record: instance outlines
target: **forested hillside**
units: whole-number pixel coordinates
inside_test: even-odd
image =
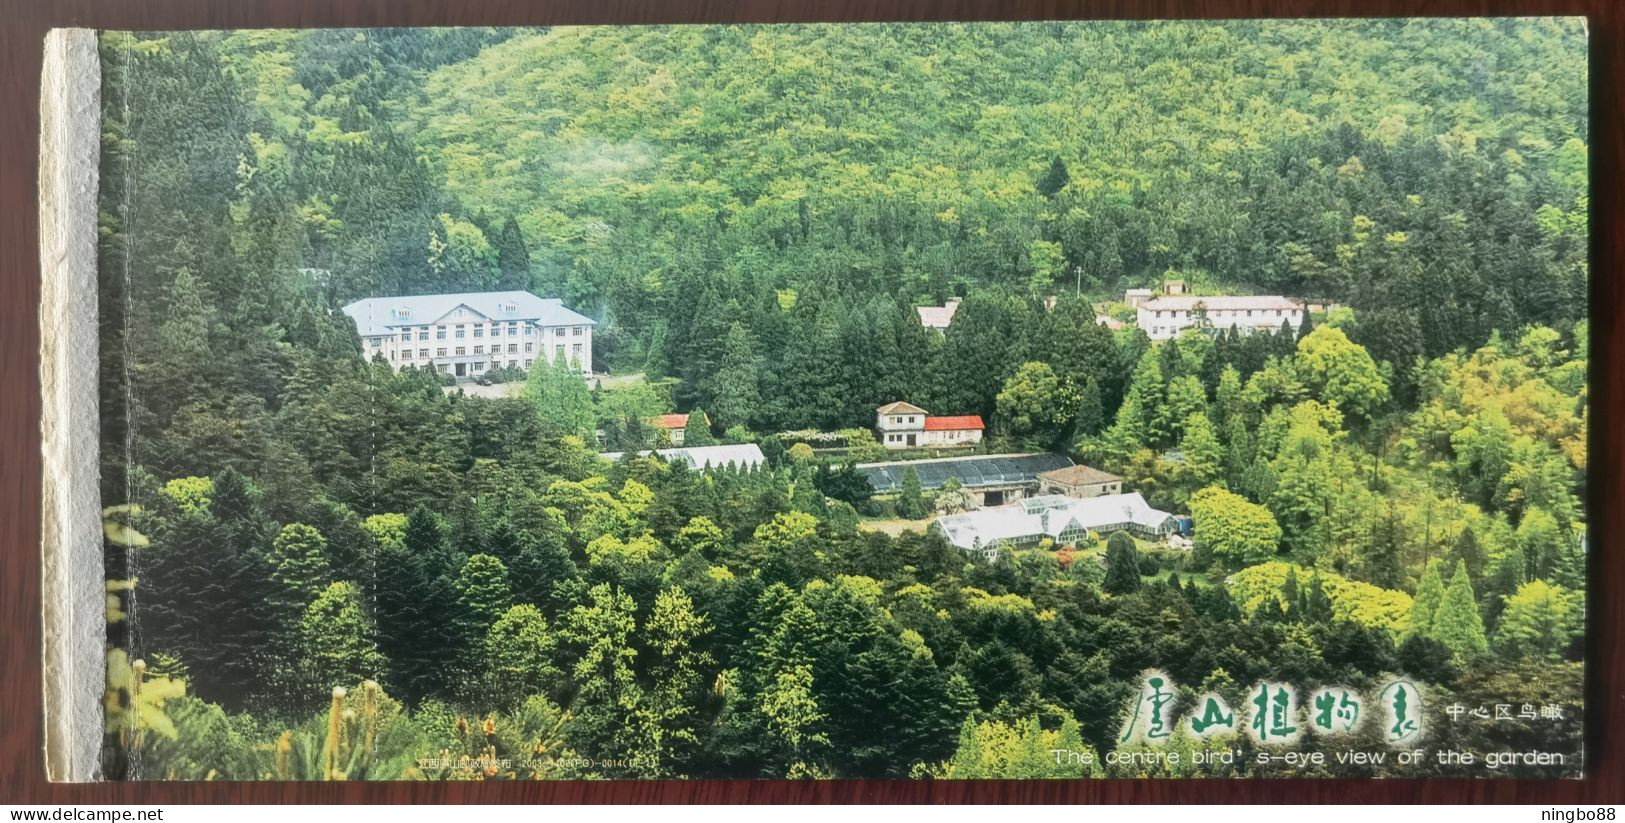
[[[1568,752],[1577,767],[1586,562],[1587,188],[1585,37],[1579,21],[1425,20],[230,32],[105,35],[101,215],[103,496],[111,512],[111,775],[200,778],[869,776],[1012,777],[1162,774],[1142,762],[1105,767],[1144,669],[1160,668],[1179,683],[1181,708],[1208,691],[1241,708],[1260,679],[1370,691],[1395,674],[1423,684],[1440,746]],[[869,427],[876,406],[901,398],[943,414],[983,414],[991,448],[1056,451],[1120,474],[1154,505],[1196,518],[1192,551],[1099,536],[972,562],[935,534],[871,532],[863,521],[932,511],[918,487],[880,501],[853,468],[779,434]],[[363,296],[525,288],[596,318],[594,369],[626,379],[598,390],[539,361],[521,395],[491,399],[444,389],[433,372],[366,361],[342,304]],[[1272,334],[1194,333],[1163,344],[1095,322],[1125,290],[1176,278],[1203,293],[1279,293],[1328,299],[1342,307]],[[700,474],[650,458],[600,461],[595,452],[653,446],[648,416],[700,409],[688,439],[761,442],[768,468]],[[1554,721],[1449,725],[1449,703],[1558,706]],[[922,328],[914,307],[965,298],[945,335]],[[1428,764],[1328,770],[1341,775],[1471,773]],[[1044,758],[1053,747],[1100,754],[1093,768]],[[1252,750],[1246,734],[1169,745]],[[1246,762],[1202,774],[1281,774]],[[1348,745],[1309,734],[1304,751]]]

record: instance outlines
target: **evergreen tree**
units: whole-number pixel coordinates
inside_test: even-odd
[[[1444,598],[1445,587],[1438,569],[1439,563],[1436,561],[1428,564],[1423,574],[1413,599],[1409,625],[1404,636],[1418,635],[1431,636],[1436,614]]]
[[[504,223],[497,237],[496,251],[499,274],[498,288],[502,290],[527,290],[531,287],[530,256],[518,223],[511,215]]]
[[[1047,198],[1052,198],[1062,190],[1070,180],[1068,168],[1059,155],[1053,157],[1052,162],[1043,176],[1038,182],[1036,188],[1039,194]]]
[[[649,708],[659,741],[659,771],[662,776],[681,777],[689,775],[700,752],[708,688],[706,678],[712,668],[712,656],[701,648],[711,628],[705,617],[695,611],[693,601],[681,587],[674,587],[660,591],[656,598],[645,632],[654,655],[651,671],[652,688],[649,693]]]
[[[482,662],[482,670],[487,680],[490,699],[498,706],[511,706],[523,702],[526,697],[539,694],[556,695],[561,689],[561,674],[553,663],[557,641],[545,618],[534,605],[520,604],[509,608],[491,625],[484,638]]]
[[[328,543],[318,530],[308,525],[293,523],[285,526],[273,541],[271,555],[273,577],[287,593],[289,600],[300,611],[328,587],[330,571],[326,553]]]
[[[1085,383],[1081,393],[1071,435],[1070,442],[1075,444],[1086,438],[1097,434],[1106,426],[1106,415],[1099,381],[1091,378]]]
[[[1107,542],[1106,561],[1106,577],[1102,588],[1106,591],[1115,594],[1127,594],[1138,590],[1141,585],[1140,560],[1138,551],[1133,540],[1126,532],[1120,531],[1112,534]]]
[[[1464,563],[1458,562],[1455,572],[1435,613],[1431,624],[1429,636],[1451,650],[1452,654],[1459,658],[1466,658],[1485,652],[1488,646],[1483,624]]]
[[[653,751],[657,734],[651,723],[643,692],[635,674],[637,651],[631,641],[636,628],[635,605],[630,596],[606,584],[599,584],[586,593],[586,598],[567,615],[566,632],[579,654],[572,672],[578,691],[570,707],[572,718],[567,735],[573,749],[585,757],[613,764],[593,771],[596,776],[636,778],[654,776],[652,759],[644,757],[620,759],[610,753]]]
[[[475,636],[482,633],[509,609],[513,598],[509,584],[507,570],[502,561],[488,554],[476,554],[469,557],[461,567],[455,582],[458,598],[463,610],[473,622],[472,627]]]
[[[379,652],[374,637],[374,625],[362,607],[360,590],[352,582],[340,581],[328,585],[306,608],[299,626],[299,665],[304,670],[306,685],[316,696],[335,686],[349,687],[361,681],[380,677],[387,662]]]
[[[896,505],[898,516],[907,519],[917,519],[927,516],[927,507],[923,496],[921,482],[916,470],[911,466],[905,468],[901,478],[901,486]]]
[[[761,406],[760,381],[758,373],[758,359],[750,333],[743,324],[736,322],[730,326],[725,342],[721,365],[715,376],[711,400],[712,407],[716,413],[716,422],[725,429],[734,426],[749,426],[760,416]]]
[[[695,408],[689,413],[684,428],[684,447],[704,446],[713,445],[717,442],[711,431],[709,417],[703,409]]]

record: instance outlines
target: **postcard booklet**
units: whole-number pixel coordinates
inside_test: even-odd
[[[88,599],[90,651],[53,642],[53,774],[69,780],[471,780],[632,778],[1578,777],[1583,771],[1589,288],[1587,35],[1583,19],[1188,21],[58,33],[47,77],[47,232],[67,249],[47,290],[48,370],[76,375],[47,406],[84,424],[48,432],[48,449],[80,478],[48,493],[62,515],[53,591]]]

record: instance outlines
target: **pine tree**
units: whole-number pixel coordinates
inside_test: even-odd
[[[513,598],[509,584],[507,570],[501,560],[487,554],[476,554],[469,557],[460,570],[455,585],[460,603],[471,620],[475,635],[481,634],[509,608]]]
[[[1418,635],[1430,637],[1436,614],[1444,598],[1445,588],[1438,568],[1440,564],[1436,561],[1428,564],[1423,574],[1413,599],[1409,626],[1404,636]]]
[[[651,688],[648,701],[653,723],[659,734],[659,774],[663,777],[684,777],[690,773],[695,757],[700,751],[708,684],[706,678],[712,671],[713,659],[702,647],[712,628],[705,616],[696,612],[693,601],[681,587],[673,587],[658,592],[644,633],[655,658],[651,667]]]
[[[327,542],[320,532],[308,525],[292,523],[284,527],[273,541],[271,556],[274,578],[288,594],[290,600],[301,611],[329,585],[330,569],[326,554]]]
[[[482,670],[487,681],[490,699],[497,705],[511,706],[521,703],[529,696],[543,694],[552,696],[562,689],[561,674],[552,662],[557,641],[542,613],[532,604],[520,604],[508,608],[490,627],[483,641]]]
[[[1080,398],[1071,436],[1071,443],[1075,444],[1086,438],[1097,434],[1105,427],[1106,417],[1099,381],[1091,378],[1085,382]]]
[[[709,417],[702,408],[695,408],[689,414],[684,427],[684,433],[683,446],[687,447],[716,445],[716,440],[711,431]]]
[[[917,471],[910,466],[905,468],[901,478],[901,486],[896,505],[898,516],[907,519],[916,519],[924,517],[927,513],[927,507],[923,496],[921,483]]]
[[[1186,418],[1183,425],[1184,433],[1179,446],[1184,456],[1183,470],[1188,475],[1193,487],[1205,486],[1223,479],[1225,453],[1211,422],[1205,414],[1193,413]]]
[[[716,413],[716,422],[725,429],[736,425],[749,426],[757,419],[761,410],[760,380],[758,372],[758,357],[749,331],[737,321],[730,326],[723,345],[724,349],[721,365],[714,379],[711,403]]]
[[[1483,624],[1464,563],[1458,562],[1454,575],[1434,616],[1430,629],[1429,636],[1451,650],[1455,657],[1464,658],[1483,653],[1487,648],[1487,641]]]
[[[1137,591],[1141,585],[1138,551],[1132,538],[1126,532],[1120,531],[1112,534],[1107,542],[1106,563],[1106,576],[1102,589],[1113,594],[1124,594]]]
[[[352,582],[340,581],[328,585],[306,608],[300,623],[298,648],[308,687],[317,694],[336,686],[348,687],[364,680],[380,677],[386,662],[378,650],[374,637],[374,626],[362,607],[360,590]]]
[[[573,716],[567,735],[573,749],[594,759],[614,760],[608,753],[652,751],[656,734],[651,725],[644,694],[635,674],[638,652],[631,640],[636,628],[633,598],[606,583],[592,587],[583,602],[572,610],[566,620],[566,630],[573,646],[580,651],[572,673],[579,690],[569,709]],[[614,765],[595,771],[599,776],[631,778],[653,777],[648,758],[627,758],[624,765]]]
[[[1070,181],[1069,170],[1059,155],[1053,157],[1052,162],[1043,176],[1038,182],[1036,188],[1039,194],[1047,198],[1052,198],[1064,188]]]
[[[530,256],[521,231],[515,218],[511,216],[505,222],[497,236],[496,249],[499,273],[498,287],[502,290],[527,290],[531,287]]]
[[[464,634],[469,624],[453,583],[455,564],[439,517],[421,506],[409,515],[401,547],[385,546],[380,552],[374,597],[380,649],[390,662],[391,691],[413,705],[429,695],[446,695],[452,685],[459,682],[468,647]]]

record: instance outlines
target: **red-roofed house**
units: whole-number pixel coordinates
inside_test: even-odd
[[[685,431],[690,415],[671,413],[652,418],[648,422],[657,429],[665,431],[672,446],[679,447],[684,445]]]
[[[904,402],[895,402],[879,408],[877,412],[877,429],[882,443],[887,449],[932,448],[970,446],[980,442],[986,426],[979,415],[933,416],[923,409]]]

